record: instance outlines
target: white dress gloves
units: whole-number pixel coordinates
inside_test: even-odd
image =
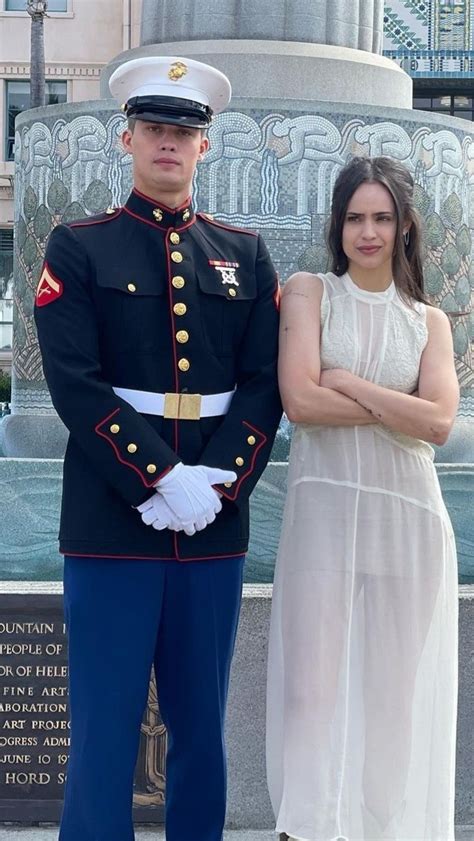
[[[156,493],[137,508],[141,515],[142,521],[147,525],[152,525],[155,529],[160,530],[167,528],[176,531],[181,530],[181,524],[171,510],[161,495]]]
[[[192,535],[214,521],[222,506],[219,494],[211,485],[236,481],[237,477],[235,472],[201,465],[191,466],[178,463],[170,472],[157,482],[155,495],[138,507],[144,523],[160,530],[167,528],[177,531],[183,530],[187,535]]]

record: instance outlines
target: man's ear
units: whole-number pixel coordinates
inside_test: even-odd
[[[131,142],[133,135],[129,128],[126,128],[122,133],[121,138],[121,142],[123,147],[127,152],[131,153]]]
[[[209,140],[207,136],[205,136],[201,138],[200,151],[199,158],[201,161],[205,154],[208,150],[210,145]]]

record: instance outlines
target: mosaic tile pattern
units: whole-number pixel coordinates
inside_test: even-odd
[[[413,77],[433,78],[454,77],[465,78],[474,76],[474,0],[389,0],[384,9],[384,54],[398,63]]]
[[[384,31],[386,40],[395,46],[399,46],[404,47],[409,50],[417,49],[423,49],[424,43],[422,39],[414,31],[415,27],[411,27],[404,19],[400,17],[394,9],[385,7],[384,20]],[[423,31],[422,37],[426,34]]]
[[[474,8],[472,0],[390,0],[384,7],[384,50],[401,47],[418,48],[432,50],[469,50],[474,48],[473,39]]]

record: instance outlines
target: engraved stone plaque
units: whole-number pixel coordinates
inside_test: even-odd
[[[0,821],[30,822],[60,820],[70,741],[70,729],[68,711],[68,684],[67,643],[63,621],[62,596],[58,593],[0,593]],[[148,704],[143,717],[134,788],[134,816],[137,821],[162,822],[165,781],[166,732],[159,713],[156,686],[152,678]]]

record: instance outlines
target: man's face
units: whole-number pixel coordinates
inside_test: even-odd
[[[133,133],[127,128],[122,136],[123,147],[133,156],[134,183],[138,190],[154,197],[176,195],[177,201],[186,199],[190,192],[194,173],[197,162],[208,149],[209,141],[202,134],[200,129],[137,120]]]

